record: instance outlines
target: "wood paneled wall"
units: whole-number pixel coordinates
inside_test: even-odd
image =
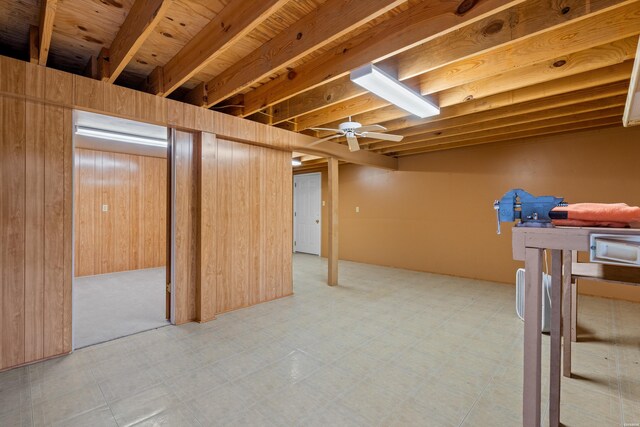
[[[292,248],[292,198],[291,185],[292,177],[291,158],[289,153],[239,143],[217,138],[211,133],[190,134],[176,131],[175,149],[176,275],[175,281],[186,284],[176,294],[176,323],[182,323],[190,320],[205,321],[213,319],[217,314],[290,295],[293,291],[291,258]]]
[[[205,292],[198,293],[198,275],[204,271],[204,263],[197,264],[196,279],[173,283],[177,293],[186,292],[185,304],[176,305],[176,319],[197,320],[198,310],[211,310],[213,294],[217,313],[291,294],[291,151],[292,147],[308,142],[310,137],[78,76],[0,56],[0,308],[0,370],[69,352],[72,347],[72,192],[73,188],[72,109],[77,108],[196,132],[194,141],[200,141],[197,131],[210,132],[223,139],[224,165],[218,170],[220,149],[216,141],[216,166],[206,159],[208,173],[216,174],[214,219],[223,218],[228,227],[225,232],[214,223],[208,225],[207,231],[215,230],[215,239],[216,277],[215,294],[209,284],[205,284]],[[196,224],[186,229],[202,228],[208,217],[200,217],[200,201],[210,193],[200,194],[200,151],[192,152],[190,162],[194,169],[187,179],[196,192],[188,209]],[[202,255],[197,238],[189,239],[187,257]],[[241,215],[242,219],[252,218],[248,224],[237,222],[228,215]],[[190,149],[201,150],[199,142]],[[195,295],[209,295],[207,301]],[[249,205],[249,213],[241,211]]]
[[[0,61],[0,91],[49,100],[51,104],[28,101],[23,97],[0,96],[0,230],[1,235],[0,256],[0,369],[68,352],[71,348],[72,160],[72,124],[71,109],[55,106],[68,98],[73,81],[70,75],[54,76],[45,69],[36,67],[20,68],[7,61]]]
[[[75,149],[75,206],[75,276],[82,276],[166,266],[166,212],[167,184],[166,180],[167,160],[162,158],[80,149]],[[103,204],[108,206],[108,211],[102,211]]]

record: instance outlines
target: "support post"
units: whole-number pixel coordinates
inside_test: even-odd
[[[329,215],[328,224],[329,228],[328,239],[328,285],[333,286],[338,285],[338,238],[339,234],[338,221],[338,171],[339,161],[331,156],[328,160],[328,166],[329,210]]]

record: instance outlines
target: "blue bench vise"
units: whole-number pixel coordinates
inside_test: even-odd
[[[500,200],[496,200],[493,205],[497,215],[497,234],[501,234],[501,230],[500,226],[501,222],[513,222],[519,219],[520,221],[516,226],[545,228],[546,227],[553,227],[550,216],[550,213],[553,208],[560,206],[568,206],[563,202],[563,198],[551,196],[541,196],[537,197],[521,189],[512,189],[505,194]]]

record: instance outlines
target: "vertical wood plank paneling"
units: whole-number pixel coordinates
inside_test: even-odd
[[[250,202],[249,206],[250,214],[250,244],[249,248],[250,254],[249,303],[251,305],[257,304],[265,300],[264,283],[264,252],[263,248],[264,238],[264,212],[263,207],[264,183],[262,178],[263,172],[262,162],[265,149],[257,146],[250,146],[250,183],[249,192]]]
[[[278,209],[277,202],[277,193],[279,189],[277,185],[278,180],[276,174],[278,169],[277,158],[277,153],[273,150],[266,150],[265,155],[265,174],[264,178],[265,186],[265,200],[264,204],[265,214],[266,235],[265,250],[265,265],[266,299],[271,300],[276,298],[278,293],[279,283],[281,276],[279,273],[280,255],[276,241],[282,237],[278,235],[278,220],[277,216],[281,214]]]
[[[216,301],[218,313],[228,311],[232,304],[232,295],[233,291],[232,274],[233,270],[232,257],[233,236],[232,219],[231,195],[232,189],[232,177],[233,143],[218,138],[217,214],[216,243],[218,247],[217,252],[217,294]]]
[[[67,353],[72,351],[72,290],[73,268],[73,184],[73,115],[71,109],[65,108],[63,111],[63,136],[64,154],[63,171],[64,183],[63,216],[64,226],[63,230],[64,236],[64,253],[63,312],[62,351]]]
[[[281,225],[282,235],[281,241],[282,245],[282,296],[292,295],[293,291],[292,260],[293,246],[292,248],[293,234],[293,230],[292,226],[293,220],[293,189],[292,191],[293,182],[291,160],[291,155],[287,152],[279,152],[282,173],[281,178],[281,185],[282,203],[281,208],[283,213],[281,217],[283,221]]]
[[[217,214],[216,194],[217,190],[217,141],[215,135],[208,133],[202,133],[199,166],[200,191],[199,196],[200,214],[198,218],[200,222],[198,256],[199,263],[197,283],[196,308],[196,317],[198,321],[204,322],[214,318],[216,310],[216,256],[217,246],[216,242]]]
[[[46,137],[45,150],[45,225],[44,229],[45,237],[44,264],[45,268],[44,285],[44,358],[63,353],[64,313],[65,235],[64,203],[65,189],[65,148],[64,109],[60,107],[45,105],[45,133]]]
[[[114,179],[112,215],[114,222],[114,226],[112,233],[114,240],[114,260],[113,271],[123,271],[135,269],[135,265],[131,265],[130,250],[129,230],[131,226],[129,213],[130,211],[129,189],[131,185],[129,181],[129,154],[114,153]]]
[[[128,189],[130,202],[129,211],[129,216],[130,226],[128,231],[129,235],[130,269],[136,269],[141,265],[143,260],[144,246],[141,242],[141,235],[143,235],[143,222],[140,216],[144,210],[141,207],[141,196],[142,182],[140,178],[140,162],[144,159],[140,156],[130,155],[128,172],[129,180],[129,187]]]
[[[166,208],[166,159],[104,152],[85,149],[77,149],[75,206],[77,214],[75,218],[76,276],[81,276],[157,267],[166,265],[166,230],[165,226]],[[109,205],[108,212],[102,212],[102,203]],[[104,238],[113,250],[106,244],[103,248]]]
[[[247,306],[249,302],[249,278],[250,256],[249,252],[250,238],[250,214],[249,207],[250,195],[249,191],[250,187],[250,149],[248,145],[235,143],[232,150],[231,211],[231,223],[233,240],[232,247],[232,286],[231,305],[228,309],[235,309]]]
[[[115,209],[115,162],[114,153],[108,153],[102,154],[102,162],[101,177],[100,181],[102,189],[101,196],[101,205],[106,207],[107,211],[100,210],[100,216],[101,232],[98,242],[101,248],[101,261],[100,272],[108,272],[115,271],[115,247],[114,243],[115,239],[114,233],[115,221],[113,213]]]
[[[2,140],[0,157],[2,162],[1,178],[3,187],[2,200],[2,270],[0,274],[2,278],[2,326],[2,339],[1,354],[2,366],[10,366],[23,363],[25,355],[25,314],[24,310],[25,286],[25,224],[26,172],[25,167],[26,145],[25,125],[26,115],[26,103],[18,99],[6,97],[3,99],[2,118]],[[12,76],[18,80],[14,83],[24,85],[24,76]]]
[[[194,136],[188,132],[176,131],[176,137],[174,143],[175,180],[175,237],[175,282],[176,323],[180,324],[195,319],[196,274],[195,269],[195,241],[194,225],[195,221],[193,215],[195,211],[194,206],[195,199],[193,195],[194,186],[193,173],[193,151]]]
[[[43,337],[44,321],[43,317],[44,291],[44,171],[45,164],[44,153],[45,136],[44,131],[44,104],[36,102],[26,102],[26,116],[30,126],[26,126],[26,190],[25,247],[25,362],[43,358]],[[26,77],[29,84],[26,88],[27,95],[39,98],[44,97],[44,67],[28,67]]]

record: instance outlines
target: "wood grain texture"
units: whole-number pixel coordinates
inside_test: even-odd
[[[329,188],[328,200],[329,222],[328,220],[329,231],[328,274],[328,285],[333,286],[338,285],[338,267],[339,257],[338,253],[339,247],[339,232],[338,215],[339,209],[338,205],[339,199],[339,164],[337,159],[333,158],[328,158],[328,190]]]
[[[198,219],[200,223],[199,235],[198,256],[199,262],[196,295],[196,321],[205,322],[215,318],[216,304],[216,253],[218,245],[216,244],[217,216],[216,190],[217,186],[217,141],[215,135],[203,132],[200,137],[199,175],[199,203],[200,207]]]
[[[76,210],[75,225],[75,260],[74,273],[75,277],[165,266],[166,229],[165,225],[166,199],[166,159],[118,153],[110,153],[84,149],[76,149],[75,175],[76,181],[75,206]],[[102,212],[103,204],[107,206],[108,211]]]
[[[194,134],[176,130],[173,145],[173,155],[175,171],[175,198],[174,203],[175,225],[174,235],[175,245],[174,264],[175,288],[175,323],[180,324],[194,320],[196,316],[196,283],[197,277],[195,261],[197,256],[195,251],[197,226],[196,224],[197,196],[194,191],[196,180],[195,168],[193,154],[195,139]]]

